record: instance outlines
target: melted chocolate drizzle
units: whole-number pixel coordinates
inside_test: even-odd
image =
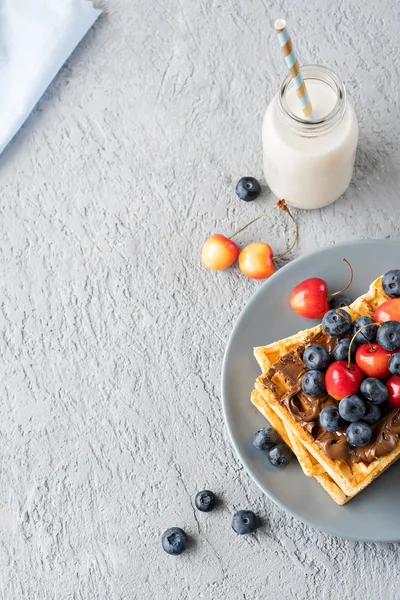
[[[326,455],[335,460],[340,459],[348,464],[359,462],[372,463],[376,458],[387,455],[396,447],[400,434],[400,409],[394,409],[387,406],[386,412],[377,423],[372,426],[372,435],[371,442],[365,447],[353,447],[348,444],[345,429],[334,432],[328,432],[319,425],[319,414],[324,407],[339,403],[325,392],[317,396],[309,396],[302,391],[301,380],[307,369],[302,359],[305,347],[317,343],[324,345],[331,353],[338,340],[327,336],[321,331],[307,339],[303,345],[297,347],[279,359],[269,370],[261,380],[263,385],[272,391],[279,400],[288,410],[296,421],[310,434]],[[281,397],[277,387],[272,378],[278,373],[290,387]]]

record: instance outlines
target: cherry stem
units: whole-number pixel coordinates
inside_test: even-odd
[[[350,280],[346,286],[342,289],[332,294],[328,294],[328,298],[331,298],[337,295],[342,293],[347,290],[350,286],[353,280],[353,269],[351,265],[347,259],[343,258],[341,262],[345,262],[348,266],[350,270]]]
[[[297,242],[298,238],[298,227],[297,223],[295,219],[291,213],[284,200],[279,200],[276,206],[278,206],[280,209],[288,214],[294,225],[295,234],[293,243],[291,245],[286,251],[280,254],[273,257],[274,261],[279,259],[286,255],[287,254],[293,249]]]
[[[297,241],[298,237],[298,228],[297,223],[283,199],[280,199],[275,205],[254,219],[238,230],[233,233],[228,239],[231,239],[246,229],[251,225],[260,219],[267,215],[276,208],[278,208],[287,213],[293,222],[295,229],[295,237],[293,242],[289,248],[284,252],[278,255],[273,257],[274,261],[281,258],[285,255],[289,253],[294,247]]]
[[[277,204],[258,216],[254,219],[238,230],[233,233],[228,239],[231,239],[246,229],[251,225],[268,214],[277,207]]]
[[[374,326],[380,327],[383,323],[383,321],[381,321],[377,323],[369,323],[365,325],[358,329],[351,339],[349,346],[348,355],[348,362],[347,369],[349,369],[350,371],[351,365],[351,351],[354,340],[358,333],[362,333],[363,337],[364,336],[368,343],[370,347],[371,352],[375,352],[371,343],[362,332],[362,330],[366,329],[367,327]]]
[[[361,327],[358,331],[358,333],[362,333],[361,334],[365,340],[368,344],[371,352],[375,352],[375,351],[372,344],[368,339],[364,333],[365,332],[361,331]],[[367,325],[368,327],[368,324]]]

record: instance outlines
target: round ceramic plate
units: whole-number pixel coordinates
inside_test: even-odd
[[[301,318],[292,311],[289,302],[290,292],[297,283],[309,277],[323,277],[328,283],[330,291],[336,291],[344,286],[348,278],[348,269],[341,259],[347,257],[354,269],[354,281],[347,293],[354,299],[367,291],[371,282],[380,275],[393,268],[400,268],[400,242],[387,240],[375,241],[363,240],[332,246],[297,259],[281,269],[262,285],[245,307],[235,325],[226,349],[222,371],[222,395],[224,415],[232,442],[244,466],[261,489],[285,510],[302,521],[318,529],[337,536],[362,541],[392,542],[400,540],[400,461],[392,466],[366,489],[344,506],[338,506],[314,479],[304,475],[297,461],[293,460],[285,470],[274,469],[269,463],[266,454],[253,448],[251,441],[253,433],[265,424],[265,419],[250,402],[249,398],[260,370],[253,356],[253,347],[268,344],[319,323]]]

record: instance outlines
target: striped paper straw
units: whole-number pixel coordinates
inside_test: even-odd
[[[278,19],[274,25],[280,44],[282,48],[286,63],[289,69],[292,78],[293,84],[296,90],[303,112],[305,118],[309,120],[313,120],[312,105],[302,76],[297,58],[286,23],[285,19]]]

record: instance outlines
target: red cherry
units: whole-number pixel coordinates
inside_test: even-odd
[[[306,318],[315,319],[321,318],[330,309],[329,298],[345,291],[351,285],[353,278],[353,270],[350,264],[346,259],[342,259],[348,266],[350,270],[350,280],[346,287],[334,294],[328,295],[328,288],[327,284],[323,279],[314,277],[305,280],[298,284],[291,292],[290,301],[292,308],[297,314]]]
[[[362,345],[357,349],[355,361],[358,366],[367,377],[371,377],[379,379],[384,379],[390,376],[390,372],[388,366],[389,357],[394,353],[383,349],[378,343],[372,343],[371,346],[367,343]]]
[[[400,409],[400,376],[393,375],[387,380],[386,385],[388,392],[388,402],[393,406]]]
[[[394,298],[386,301],[378,307],[374,315],[374,322],[385,321],[400,321],[400,298]]]
[[[325,383],[328,394],[337,400],[339,400],[346,396],[358,393],[363,378],[363,373],[356,363],[350,363],[350,369],[348,366],[348,362],[343,360],[332,362],[332,364],[327,369],[325,377]]]
[[[292,308],[297,314],[306,318],[313,319],[321,318],[329,309],[329,303],[327,293],[327,284],[323,279],[317,278],[310,278],[298,284],[291,292],[290,301]]]

